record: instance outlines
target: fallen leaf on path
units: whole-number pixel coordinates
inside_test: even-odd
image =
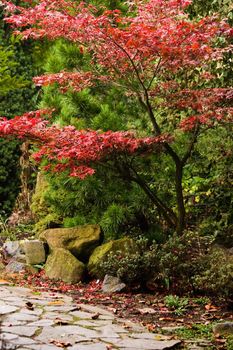
[[[159,321],[173,321],[175,320],[171,317],[163,317],[159,318]]]
[[[55,324],[60,325],[68,325],[71,323],[69,321],[60,319],[61,318],[56,318],[55,320]]]
[[[100,315],[99,311],[98,313],[94,314],[91,318],[94,320],[98,319]]]
[[[73,346],[72,345],[70,342],[66,342],[60,341],[53,339],[52,339],[48,342],[55,345],[58,347],[65,348],[69,346]]]
[[[62,300],[57,300],[49,302],[48,301],[48,305],[64,305],[64,301]]]
[[[206,304],[205,307],[206,310],[210,312],[217,311],[219,308],[211,304]]]
[[[34,305],[30,302],[26,302],[25,305],[28,310],[32,310],[33,312],[34,308]]]
[[[150,314],[155,314],[156,312],[157,311],[151,308],[143,308],[141,309],[137,309],[141,315]]]

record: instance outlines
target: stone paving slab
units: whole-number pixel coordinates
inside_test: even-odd
[[[23,288],[4,285],[0,285],[0,319],[2,323],[1,327],[0,344],[2,339],[7,340],[9,350],[15,346],[19,350],[60,350],[63,343],[65,349],[72,350],[105,350],[110,349],[133,350],[160,350],[171,349],[181,342],[178,340],[170,340],[168,336],[159,341],[158,335],[150,333],[140,325],[127,320],[117,318],[114,314],[109,311],[93,305],[85,304],[75,304],[71,297],[55,293],[44,292],[36,293],[32,290],[28,288]],[[98,313],[98,317],[92,317]]]

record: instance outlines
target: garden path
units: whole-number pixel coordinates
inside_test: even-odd
[[[86,304],[78,304],[69,296],[48,291],[36,292],[28,288],[8,285],[3,283],[0,287],[0,306],[1,328],[0,341],[3,349],[32,350],[58,350],[62,348],[70,350],[112,350],[116,349],[135,350],[159,350],[170,349],[181,342],[178,340],[148,332],[146,329],[139,324],[120,318],[109,311],[94,305]]]

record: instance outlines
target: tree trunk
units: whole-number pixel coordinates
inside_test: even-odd
[[[183,170],[183,166],[181,162],[177,162],[176,165],[175,184],[176,192],[177,212],[178,212],[177,219],[176,231],[178,235],[181,235],[182,234],[185,227],[185,210],[183,194],[182,182]]]

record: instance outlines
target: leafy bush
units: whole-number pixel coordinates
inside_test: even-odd
[[[159,266],[161,282],[168,290],[172,290],[177,293],[180,293],[193,290],[193,286],[192,275],[198,274],[200,262],[207,253],[213,239],[206,237],[201,237],[196,233],[187,231],[182,237],[174,235],[164,244],[160,247],[160,268]]]
[[[123,281],[129,285],[139,284],[144,287],[146,283],[150,278],[158,273],[158,268],[159,264],[158,257],[158,247],[155,243],[150,246],[148,244],[148,240],[145,238],[141,238],[136,241],[137,247],[136,252],[127,251],[123,257],[121,252],[109,254],[107,260],[100,265],[100,270],[102,275],[109,274],[117,276]]]
[[[211,250],[211,252],[204,257],[200,263],[199,267],[201,271],[193,277],[194,286],[198,290],[210,294],[217,295],[223,297],[229,298],[233,297],[233,256],[227,254],[227,251],[221,248],[216,247]]]

